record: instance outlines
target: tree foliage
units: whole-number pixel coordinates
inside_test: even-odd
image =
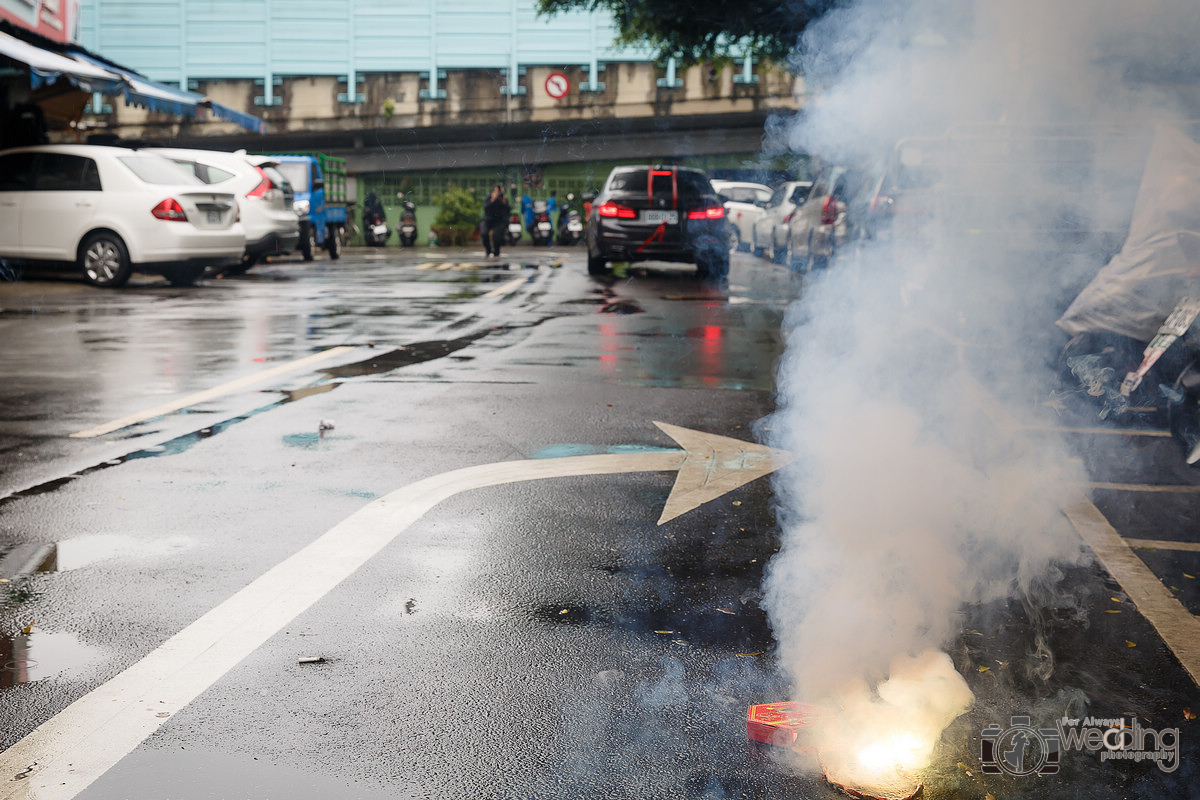
[[[550,15],[573,10],[588,11],[610,11],[618,28],[620,44],[650,47],[659,58],[676,57],[684,66],[708,60],[723,61],[749,54],[782,62],[796,45],[800,35],[810,23],[835,6],[842,4],[840,0],[538,0],[539,14]]]
[[[483,204],[470,190],[460,187],[452,186],[443,193],[433,198],[433,203],[441,207],[434,222],[437,226],[460,227],[467,227],[478,226],[482,217]]]

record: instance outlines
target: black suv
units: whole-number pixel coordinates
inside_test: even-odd
[[[729,264],[723,200],[713,189],[705,173],[696,169],[673,166],[647,166],[618,166],[610,174],[601,193],[593,202],[587,225],[588,270],[591,275],[605,274],[608,262],[653,260],[696,263],[702,279],[723,280],[727,277]]]

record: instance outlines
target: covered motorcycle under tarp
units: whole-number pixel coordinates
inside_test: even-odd
[[[1130,229],[1121,251],[1102,267],[1055,323],[1072,337],[1060,358],[1060,375],[1067,386],[1097,398],[1102,418],[1150,407],[1166,407],[1173,430],[1187,440],[1188,415],[1200,419],[1200,392],[1188,386],[1192,363],[1200,353],[1200,341],[1191,329],[1200,307],[1200,146],[1179,128],[1163,127],[1156,130],[1137,197]],[[1187,442],[1190,462],[1200,459],[1200,448],[1192,458],[1195,442]],[[1200,422],[1196,423],[1196,440],[1200,442]]]

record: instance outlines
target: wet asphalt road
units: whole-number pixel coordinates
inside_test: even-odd
[[[68,279],[42,278],[0,286],[0,326],[6,343],[0,438],[0,556],[8,567],[0,629],[10,668],[0,674],[0,748],[11,744],[372,501],[425,478],[481,464],[616,452],[648,454],[677,447],[653,420],[752,441],[751,425],[770,414],[783,311],[803,285],[780,268],[746,255],[736,256],[728,289],[701,286],[687,267],[653,266],[600,282],[586,277],[582,251],[517,249],[496,264],[467,251],[390,250],[350,252],[339,262],[265,264],[246,276],[178,290],[147,277],[119,292],[100,292]],[[450,797],[834,797],[824,782],[794,774],[745,741],[745,706],[788,697],[772,665],[772,633],[757,603],[763,567],[777,547],[769,480],[755,481],[661,526],[655,525],[676,475],[661,471],[510,483],[458,493],[439,504],[186,705],[162,704],[162,727],[81,795],[85,798]],[[1196,784],[1200,734],[1183,712],[1200,706],[1195,685],[1113,580],[1093,565],[1066,576],[1086,613],[1037,619],[1021,606],[968,610],[954,655],[981,702],[954,725],[926,795],[934,797],[1035,796],[1185,796]],[[1104,765],[1078,754],[1056,778],[986,778],[979,773],[979,734],[1014,688],[1043,703],[1083,687],[1101,717],[1135,712],[1149,724],[1181,726],[1183,768],[1170,776],[1144,764]],[[1125,487],[1097,490],[1096,503],[1125,537],[1196,541],[1193,493],[1152,494],[1128,486],[1158,483],[1200,485],[1164,437],[1098,434],[1080,423],[1080,446],[1095,480]],[[333,348],[348,347],[331,358],[93,438],[71,434]],[[1196,552],[1140,549],[1139,553],[1193,614],[1199,611]],[[1026,684],[1015,667],[1028,657],[1034,627],[1049,633],[1060,668],[1048,684]]]

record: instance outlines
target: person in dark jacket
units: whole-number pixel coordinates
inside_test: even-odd
[[[499,256],[501,245],[511,212],[511,208],[501,185],[497,183],[493,188],[484,206],[484,216],[482,230],[482,236],[485,253],[489,256]]]

